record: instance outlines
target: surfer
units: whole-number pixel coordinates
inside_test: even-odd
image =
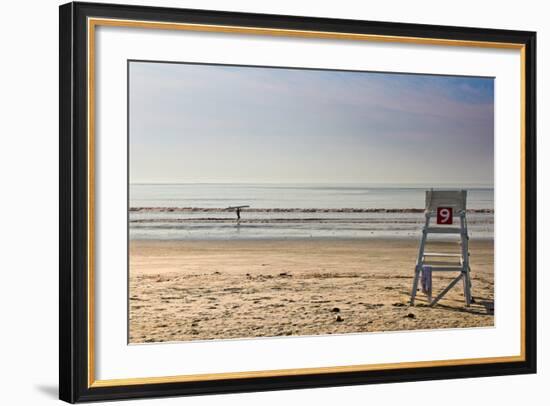
[[[226,208],[226,210],[235,210],[237,218],[237,222],[239,222],[241,218],[241,209],[243,208],[247,208],[251,206],[245,205],[243,206],[231,206]]]

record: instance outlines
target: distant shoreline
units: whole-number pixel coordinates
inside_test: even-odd
[[[130,244],[139,243],[166,244],[174,243],[178,244],[201,243],[215,243],[228,245],[246,243],[256,244],[275,243],[301,243],[305,242],[318,243],[330,243],[334,244],[343,243],[369,243],[373,241],[384,242],[398,242],[402,243],[414,242],[417,246],[420,238],[419,234],[407,236],[401,235],[382,235],[377,233],[372,235],[360,236],[355,237],[351,236],[340,237],[336,236],[323,236],[307,237],[303,236],[275,237],[270,236],[260,237],[241,237],[235,238],[213,237],[209,238],[203,237],[186,238],[132,237],[128,240]],[[494,243],[494,237],[490,236],[474,236],[470,236],[469,242],[484,243]],[[445,243],[451,241],[449,238],[441,238],[438,242]]]
[[[245,208],[241,212],[258,213],[423,213],[426,209],[415,208],[333,208]],[[222,212],[228,210],[225,208],[213,208],[191,207],[130,207],[129,212],[157,212],[161,213],[166,212]],[[494,214],[494,209],[485,208],[481,209],[468,209],[466,213],[481,213]]]
[[[128,223],[131,239],[161,239],[187,240],[236,239],[268,239],[285,237],[298,239],[323,238],[369,238],[381,236],[411,238],[418,238],[424,222],[424,209],[410,208],[253,208],[241,210],[239,220],[235,212],[224,208],[205,207],[134,207],[128,211]],[[494,213],[493,208],[478,208],[468,210],[469,236],[474,239],[489,239],[493,237]]]

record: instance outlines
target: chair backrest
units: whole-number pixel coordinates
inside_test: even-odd
[[[428,190],[426,193],[426,210],[430,212],[435,212],[438,207],[452,207],[455,213],[466,210],[466,202],[467,190]]]

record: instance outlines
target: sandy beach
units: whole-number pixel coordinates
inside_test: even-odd
[[[425,297],[420,291],[415,308],[408,305],[418,245],[418,241],[411,239],[372,239],[185,241],[136,240],[130,242],[129,341],[133,343],[284,336],[358,333],[384,331],[492,326],[494,322],[493,311],[493,240],[471,241],[470,246],[474,304],[469,308],[465,307],[460,283],[434,308],[426,307]],[[438,273],[433,275],[434,292],[441,290],[456,274]],[[456,244],[438,242],[438,250],[457,250]]]

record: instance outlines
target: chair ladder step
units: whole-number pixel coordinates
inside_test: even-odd
[[[462,254],[452,253],[444,253],[428,252],[424,252],[424,257],[430,256],[431,257],[462,257]]]
[[[434,272],[452,272],[450,271],[458,272],[462,272],[463,270],[463,266],[450,266],[444,265],[440,266],[436,265],[428,265],[431,267],[431,271]]]
[[[461,228],[453,227],[430,227],[426,228],[426,233],[445,234],[459,234],[463,233]]]
[[[453,267],[462,268],[463,264],[462,262],[454,261],[423,261],[422,264],[423,266],[438,267]]]

